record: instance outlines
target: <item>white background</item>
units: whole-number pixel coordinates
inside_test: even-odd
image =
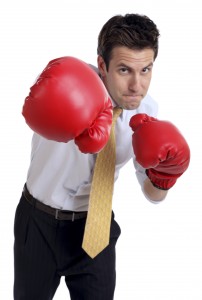
[[[158,205],[151,204],[144,198],[136,181],[131,162],[123,169],[115,188],[114,207],[116,218],[122,227],[122,234],[117,245],[117,283],[115,300],[202,300],[202,223],[201,171],[202,167],[201,152],[202,142],[200,129],[202,125],[200,107],[201,102],[202,68],[201,54],[202,50],[201,33],[202,27],[200,1],[174,0],[167,1],[151,0],[134,1],[130,0],[118,1],[109,0],[105,2],[94,0],[80,0],[69,1],[61,0],[21,1],[1,1],[0,10],[0,58],[1,86],[0,91],[1,153],[0,157],[1,183],[0,196],[0,299],[12,300],[13,282],[13,223],[15,210],[24,184],[29,163],[32,132],[25,123],[21,113],[23,103],[35,78],[52,58],[68,55],[72,55],[92,64],[96,64],[97,36],[103,24],[111,17],[116,14],[135,13],[146,14],[157,24],[161,34],[159,55],[155,64],[153,78],[149,92],[160,104],[159,118],[168,119],[177,125],[186,138],[191,148],[191,163],[187,172],[181,177],[164,202]],[[63,279],[54,299],[68,299],[68,293]]]

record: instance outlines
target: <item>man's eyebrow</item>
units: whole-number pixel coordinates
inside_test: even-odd
[[[131,68],[126,64],[121,62],[121,63],[118,64],[117,67],[122,67]]]
[[[130,66],[124,63],[120,62],[117,66],[118,67],[126,67],[124,68],[132,69]],[[142,68],[145,69],[143,68],[153,67],[153,62],[152,62],[147,65]]]
[[[151,62],[151,63],[144,67],[145,68],[152,67],[153,66],[153,62]]]

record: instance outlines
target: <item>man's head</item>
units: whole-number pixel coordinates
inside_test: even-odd
[[[153,49],[154,53],[154,60],[157,56],[158,52],[158,42],[159,32],[156,26],[153,21],[148,18],[147,16],[135,14],[127,14],[124,16],[118,15],[114,16],[105,23],[100,32],[98,39],[98,43],[97,54],[103,57],[105,63],[107,68],[108,69],[113,49],[118,46],[123,46],[132,49],[137,50],[141,50],[146,48]]]
[[[124,16],[118,15],[113,17],[106,22],[100,32],[98,39],[98,66],[104,83],[114,101],[125,109],[133,109],[137,108],[147,92],[150,83],[153,63],[158,53],[158,42],[159,32],[153,21],[146,16],[135,14],[127,14]]]

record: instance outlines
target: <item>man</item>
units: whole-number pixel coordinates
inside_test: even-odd
[[[71,62],[75,64],[73,69],[68,68],[71,78],[74,72],[78,72],[76,80],[76,97],[64,114],[57,106],[68,93],[66,81],[62,88],[61,79],[65,72],[57,68],[63,67],[67,60],[60,59],[50,63],[31,91],[24,108],[23,113],[28,124],[36,131],[33,136],[31,161],[26,182],[20,202],[17,208],[15,220],[15,243],[14,247],[15,269],[14,300],[45,300],[52,299],[59,284],[61,276],[65,276],[65,281],[70,293],[71,299],[89,299],[112,300],[114,294],[116,274],[115,269],[115,246],[120,233],[120,228],[112,213],[109,245],[93,258],[88,255],[82,246],[89,202],[89,198],[97,154],[105,145],[109,137],[108,133],[111,122],[111,107],[121,107],[122,111],[116,123],[116,161],[114,178],[116,181],[120,169],[132,158],[135,166],[138,180],[146,197],[152,201],[159,202],[165,198],[168,190],[173,186],[177,179],[188,168],[189,156],[189,148],[180,133],[171,125],[154,119],[157,113],[157,104],[147,93],[151,81],[153,65],[158,53],[158,44],[159,32],[152,20],[145,16],[134,14],[128,14],[124,16],[117,15],[113,17],[103,26],[98,39],[98,70],[92,74],[82,65],[78,66],[74,59],[70,58]],[[175,149],[175,161],[169,157],[169,153],[157,153],[169,139],[171,144],[177,144],[180,138],[180,163],[178,153]],[[68,118],[72,133],[67,136],[58,137],[60,129],[55,129],[62,118],[61,127],[65,122],[68,113]],[[48,122],[37,105],[42,106],[39,101],[35,101],[42,93],[46,93],[46,117],[50,115]],[[97,82],[101,77],[110,97],[110,101],[106,99],[101,86],[96,86]],[[63,95],[58,96],[58,89],[54,98],[57,78],[60,85],[60,90],[65,89]],[[87,132],[84,118],[92,114],[92,105],[94,117],[88,121],[89,125]],[[79,116],[75,111],[78,107],[78,98],[85,111],[81,110]],[[102,98],[104,105],[98,108],[98,99]],[[54,73],[54,79],[52,84],[50,73],[52,69]],[[82,93],[85,94],[86,105],[83,105]],[[149,157],[150,153],[155,153],[155,161]],[[86,97],[85,85],[91,94]],[[75,77],[71,82],[71,87],[75,82]],[[53,130],[50,129],[54,120]],[[33,118],[35,108],[37,112]],[[92,96],[93,101],[88,100]],[[64,140],[68,143],[60,143]],[[87,77],[85,72],[89,72]]]

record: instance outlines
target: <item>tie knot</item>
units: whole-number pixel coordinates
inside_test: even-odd
[[[120,107],[117,106],[113,108],[113,124],[115,124],[117,119],[121,113],[123,109]]]

